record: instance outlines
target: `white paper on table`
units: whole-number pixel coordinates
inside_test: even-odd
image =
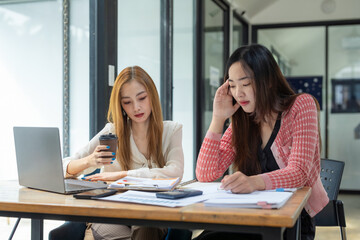
[[[101,200],[123,202],[127,202],[160,206],[171,207],[180,207],[204,201],[205,206],[229,207],[248,208],[280,208],[286,203],[293,194],[296,189],[290,189],[293,191],[288,191],[288,190],[281,192],[275,190],[259,191],[247,194],[235,194],[230,191],[221,190],[220,188],[221,182],[211,182],[207,183],[201,182],[194,182],[181,188],[199,190],[203,191],[203,194],[199,196],[190,197],[178,199],[164,199],[156,197],[156,193],[150,192],[132,191],[128,191],[124,193],[101,198]]]
[[[203,195],[189,197],[178,199],[168,199],[158,198],[156,197],[156,193],[150,192],[133,191],[129,190],[127,192],[106,197],[99,199],[100,200],[112,201],[119,202],[126,202],[143,204],[170,207],[181,207],[189,205],[195,203],[201,202],[209,198],[207,197],[209,196]]]
[[[109,188],[117,188],[135,190],[169,190],[173,189],[180,180],[180,178],[179,177],[175,178],[161,179],[155,179],[147,178],[135,177],[127,176],[125,177],[115,181],[109,185]]]
[[[244,208],[269,208],[267,209],[275,208],[277,209],[283,206],[290,198],[293,194],[293,192],[287,192],[265,191],[256,191],[252,193],[246,194],[234,194],[224,191],[220,191],[217,193],[211,194],[210,198],[204,202],[205,206],[233,207]]]
[[[180,188],[189,189],[199,190],[203,191],[203,195],[211,194],[213,193],[217,193],[220,188],[221,182],[193,182],[193,183],[186,185]]]
[[[220,189],[221,182],[195,182],[184,186],[184,188],[194,189],[203,191],[204,195],[208,196],[208,199],[204,202],[205,206],[231,207],[248,208],[279,208],[283,206],[297,189],[295,188],[287,189],[282,189],[282,191],[273,190],[257,191],[247,194],[236,194]]]

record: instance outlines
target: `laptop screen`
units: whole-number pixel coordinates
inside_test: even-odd
[[[65,193],[60,141],[59,132],[59,128],[35,127],[14,127],[14,136],[19,182],[20,185],[32,188],[56,192]]]

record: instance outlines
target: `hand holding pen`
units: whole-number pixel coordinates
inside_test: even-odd
[[[262,178],[258,175],[251,176],[247,176],[241,172],[239,171],[238,171],[231,175],[227,175],[222,179],[220,188],[224,189],[225,190],[229,190],[233,193],[250,193],[259,190],[264,190],[265,188],[265,184]]]

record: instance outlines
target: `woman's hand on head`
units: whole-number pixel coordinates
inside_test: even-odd
[[[213,105],[213,114],[211,123],[208,130],[211,132],[216,133],[222,133],[225,121],[229,118],[237,111],[240,106],[237,102],[233,106],[233,98],[229,90],[229,83],[227,80],[225,83],[218,88],[215,94]]]
[[[118,171],[116,172],[104,172],[88,176],[89,177],[84,178],[85,180],[94,181],[115,181],[119,179],[127,176],[127,171]]]
[[[228,79],[225,83],[218,88],[215,94],[213,105],[213,118],[217,118],[223,121],[224,121],[229,118],[239,109],[240,105],[237,103],[233,104],[233,97],[229,89],[229,84]]]
[[[258,175],[251,176],[247,176],[241,172],[239,171],[238,171],[231,175],[227,175],[222,179],[221,183],[221,187],[225,190],[231,190],[231,192],[236,193],[250,193],[259,190],[264,190],[265,188],[265,184],[261,177]]]
[[[98,145],[92,154],[88,156],[88,166],[91,167],[100,167],[104,165],[107,165],[112,164],[112,163],[115,159],[115,153],[109,152],[111,151],[105,151],[109,149],[108,148],[106,145]]]

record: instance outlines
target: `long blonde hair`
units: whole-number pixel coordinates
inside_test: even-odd
[[[127,116],[121,105],[121,89],[124,84],[134,80],[142,84],[145,88],[150,99],[151,111],[147,133],[148,147],[149,158],[156,163],[157,167],[161,168],[165,166],[165,162],[162,149],[163,119],[159,96],[155,84],[149,75],[139,66],[134,66],[123,69],[117,77],[112,90],[107,118],[109,122],[113,123],[115,125],[115,129],[118,139],[117,160],[123,170],[131,170],[132,156],[130,144],[131,124],[131,120],[128,120]]]

